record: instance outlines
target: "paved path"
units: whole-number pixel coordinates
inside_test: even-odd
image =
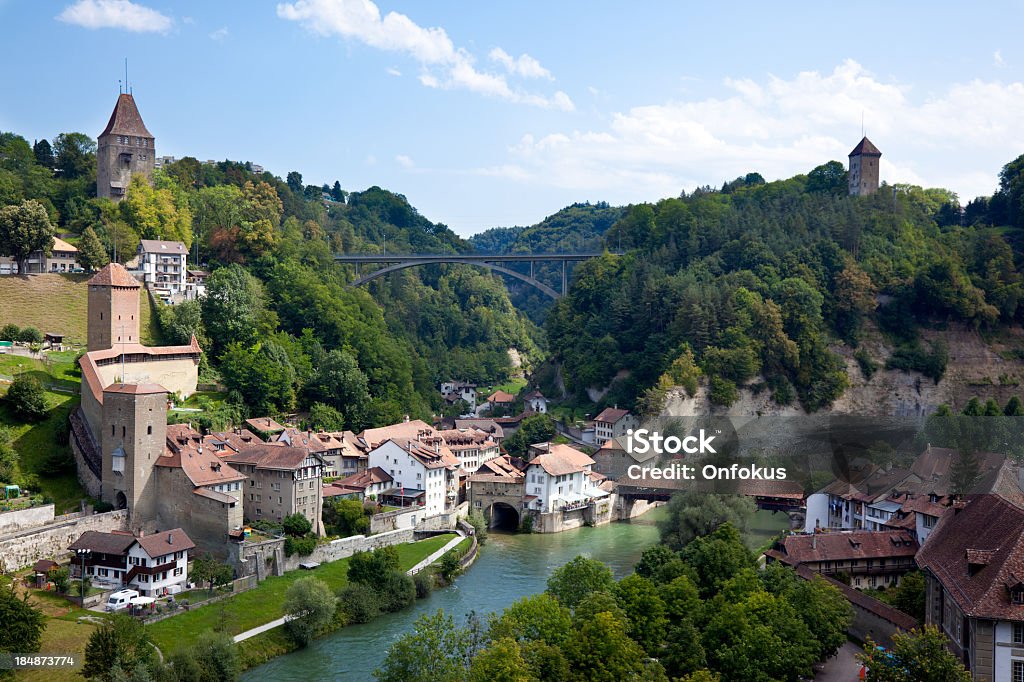
[[[846,642],[835,656],[828,660],[814,678],[814,682],[858,682],[861,665],[854,656],[862,649],[851,642]]]
[[[445,546],[436,551],[407,571],[410,576],[422,570],[436,561],[448,551],[453,548],[466,537],[465,533],[460,530],[456,530],[457,537],[448,542]],[[280,626],[287,622],[288,617],[282,617],[234,636],[234,642],[237,643]]]

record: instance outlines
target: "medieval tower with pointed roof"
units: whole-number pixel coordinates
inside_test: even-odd
[[[867,196],[876,192],[879,187],[879,165],[881,153],[875,145],[865,136],[849,154],[849,195],[854,196]]]
[[[106,127],[98,138],[97,165],[97,196],[119,201],[125,196],[132,176],[139,174],[151,179],[155,161],[155,139],[144,124],[132,94],[121,93]]]

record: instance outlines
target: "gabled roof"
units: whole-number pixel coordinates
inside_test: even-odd
[[[587,467],[594,464],[594,460],[584,453],[564,444],[548,444],[548,451],[535,457],[530,461],[529,466],[539,466],[549,475],[555,476],[581,472]]]
[[[195,548],[195,544],[181,528],[175,528],[170,530],[140,537],[136,539],[141,548],[151,557],[157,557],[181,551],[185,551]]]
[[[630,413],[626,409],[614,408],[606,408],[599,414],[595,417],[594,421],[614,424]]]
[[[247,478],[221,459],[214,447],[203,447],[204,439],[199,433],[186,424],[167,425],[165,450],[163,455],[156,460],[156,466],[172,468],[180,468],[193,485],[198,487],[215,485],[243,480]]]
[[[455,419],[455,428],[473,428],[490,434],[496,438],[504,438],[504,431],[500,425],[492,419]]]
[[[539,390],[535,389],[528,394],[523,398],[526,400],[538,399],[547,400]]]
[[[285,427],[269,417],[259,417],[257,418],[250,418],[245,421],[252,431],[259,433],[275,434],[284,431]]]
[[[487,398],[487,402],[494,403],[511,403],[515,401],[515,396],[502,390],[497,390],[492,395]]]
[[[862,155],[873,156],[882,156],[880,150],[865,136],[850,153],[848,156]]]
[[[146,128],[137,107],[132,94],[122,93],[119,97],[106,127],[99,137],[110,135],[123,135],[143,137],[153,139],[153,135]]]
[[[312,456],[322,462],[322,458],[316,453],[311,453],[306,447],[293,447],[275,444],[263,443],[246,448],[236,453],[225,453],[221,457],[228,462],[241,464],[254,465],[260,469],[293,470],[301,467],[306,457]]]
[[[144,239],[139,241],[141,250],[146,253],[160,253],[180,255],[187,255],[187,250],[184,244],[179,241],[172,241],[150,240]]]
[[[364,471],[349,476],[340,480],[334,481],[334,485],[361,491],[373,484],[390,483],[394,480],[385,470],[380,467],[371,467]]]
[[[119,287],[140,288],[140,284],[129,272],[122,264],[112,262],[105,266],[91,278],[86,283],[91,286],[112,286]]]
[[[87,549],[97,553],[120,555],[126,554],[128,550],[135,542],[135,537],[129,533],[107,533],[96,531],[85,531],[77,540],[68,547],[69,550]]]
[[[71,244],[57,237],[53,237],[52,251],[71,252],[78,252],[77,248]]]
[[[372,448],[377,446],[388,440],[405,439],[414,439],[423,434],[432,436],[436,433],[431,426],[421,420],[410,420],[382,427],[367,429],[360,434],[366,444]]]
[[[791,535],[784,538],[775,549],[783,555],[783,561],[792,565],[800,563],[857,559],[870,559],[904,557],[913,557],[920,549],[914,533],[907,530],[892,530],[890,531],[867,531],[835,532],[806,535]]]
[[[943,585],[966,615],[972,617],[1024,621],[1024,605],[1011,603],[1010,589],[1018,585],[1024,577],[1024,510],[1012,504],[997,494],[975,496],[963,508],[955,507],[943,515],[917,557],[918,565],[932,573]]]

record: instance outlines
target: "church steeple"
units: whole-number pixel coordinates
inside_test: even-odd
[[[117,202],[123,198],[133,175],[141,174],[148,178],[152,175],[156,154],[154,137],[146,128],[132,94],[120,93],[107,125],[98,138],[97,169],[97,196],[110,198]]]

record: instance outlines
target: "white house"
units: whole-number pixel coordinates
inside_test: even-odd
[[[635,429],[638,425],[638,419],[627,410],[614,407],[605,409],[594,419],[595,437],[595,443],[600,447],[610,439],[624,437],[629,429]]]
[[[165,296],[185,295],[188,275],[186,269],[187,250],[183,242],[171,241],[150,240],[142,239],[138,247],[138,256],[139,268],[143,274],[143,283]]]
[[[85,575],[97,583],[134,589],[142,596],[158,597],[165,595],[174,586],[185,586],[188,579],[188,556],[195,545],[183,529],[177,528],[148,535],[136,536],[127,532],[110,532],[87,531],[68,548],[75,553],[72,562],[73,575],[79,579],[84,565]]]
[[[461,468],[468,474],[472,474],[485,462],[496,457],[500,454],[498,443],[486,432],[473,428],[456,428],[438,432],[451,452],[459,461]]]
[[[440,388],[440,392],[447,402],[452,403],[462,400],[468,404],[470,413],[476,410],[476,394],[477,384],[464,381],[448,381],[441,384]]]
[[[535,389],[525,396],[524,401],[526,409],[530,410],[537,413],[546,413],[547,411],[548,401],[539,390]]]
[[[595,461],[587,455],[567,445],[546,443],[530,446],[533,452],[541,451],[529,463],[525,471],[525,483],[524,506],[528,509],[548,513],[561,510],[569,510],[586,506],[594,498],[607,496],[607,492],[600,489],[590,474]]]
[[[439,436],[425,435],[417,438],[389,439],[369,452],[369,467],[379,467],[392,477],[393,487],[381,495],[417,500],[428,516],[443,513],[453,508],[457,504],[459,462]]]

